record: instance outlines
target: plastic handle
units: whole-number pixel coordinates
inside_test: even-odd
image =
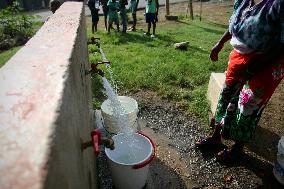
[[[100,152],[99,144],[101,133],[97,130],[93,131],[92,131],[91,135],[92,137],[93,147],[95,155],[98,156]]]
[[[153,140],[149,137],[140,131],[141,132],[136,132],[139,134],[147,138],[151,143],[153,147],[153,152],[150,158],[139,164],[133,165],[133,167],[131,168],[135,169],[139,169],[144,167],[150,163],[154,158],[156,153],[156,146]]]

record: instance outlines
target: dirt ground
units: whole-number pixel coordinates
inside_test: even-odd
[[[155,92],[147,91],[141,91],[135,94],[127,94],[137,100],[139,105],[139,123],[142,127],[142,131],[155,141],[157,146],[156,157],[150,166],[150,170],[146,187],[148,189],[183,189],[204,188],[208,189],[227,188],[234,188],[238,189],[249,188],[272,188],[270,189],[284,188],[277,181],[272,174],[273,164],[277,151],[276,146],[282,132],[283,135],[283,116],[280,109],[279,103],[283,103],[279,97],[281,90],[276,91],[276,92],[264,113],[256,134],[255,140],[246,145],[245,155],[232,164],[223,164],[216,161],[215,154],[222,149],[206,149],[202,151],[195,148],[194,143],[201,137],[206,135],[205,126],[200,124],[197,119],[186,114],[183,110],[179,110],[176,104],[159,98]],[[103,153],[98,159],[100,186],[101,189],[109,189],[113,188],[110,174],[105,155]],[[279,89],[283,88],[283,83]],[[275,108],[278,112],[273,111]]]
[[[276,158],[278,140],[284,135],[284,99],[283,95],[284,87],[284,81],[279,86],[266,108],[259,123],[254,140],[245,146],[245,155],[239,159],[234,164],[226,165],[222,164],[216,161],[215,154],[224,147],[216,150],[208,149],[201,151],[194,147],[194,142],[201,137],[206,135],[207,126],[202,124],[197,118],[188,115],[175,104],[162,99],[154,92],[150,91],[140,91],[134,94],[125,94],[136,99],[139,105],[139,122],[144,132],[154,139],[157,145],[157,150],[156,157],[151,164],[147,184],[144,188],[153,189],[177,189],[202,188],[206,189],[229,188],[284,188],[275,179],[272,172],[274,162]],[[230,14],[231,4],[209,3],[203,3],[203,17],[208,21],[217,23],[226,26],[227,23],[224,14]],[[99,179],[100,188],[108,189],[113,187],[108,167],[106,161],[105,155],[102,153],[98,159]],[[186,12],[187,3],[181,3],[171,6],[172,15],[178,15]],[[199,4],[194,4],[196,12],[199,10]],[[138,26],[143,27],[142,21]],[[159,15],[163,19],[163,12]],[[159,24],[164,24],[162,19]],[[172,11],[179,10],[179,12]]]

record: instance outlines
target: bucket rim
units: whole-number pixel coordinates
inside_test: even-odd
[[[122,165],[129,166],[133,166],[141,164],[146,161],[150,159],[151,157],[152,155],[153,157],[154,149],[156,147],[154,147],[152,142],[145,136],[138,133],[134,133],[134,135],[139,135],[137,136],[142,137],[148,141],[151,146],[151,153],[148,154],[147,157],[146,156],[143,160],[133,163],[124,163],[116,161],[112,158],[109,156],[109,152],[110,150],[106,148],[105,149],[105,153],[108,159],[117,164]],[[127,135],[124,133],[120,133],[115,135],[112,137],[117,137],[121,135]]]
[[[132,101],[133,103],[134,101],[134,104],[135,108],[131,111],[124,113],[127,114],[138,113],[139,109],[138,111],[138,105],[137,101],[133,98],[128,96],[118,96],[119,101],[121,99],[128,99]],[[109,114],[106,110],[105,112],[107,104],[109,101],[110,103],[110,99],[106,99],[101,105],[101,110],[103,114],[108,114],[106,115],[114,116],[113,114]],[[124,115],[123,113],[122,115]]]

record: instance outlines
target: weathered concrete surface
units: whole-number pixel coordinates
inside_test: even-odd
[[[210,79],[208,87],[207,97],[209,101],[210,106],[212,114],[213,116],[215,113],[218,101],[219,96],[223,86],[225,79],[225,73],[211,73]]]
[[[67,2],[61,7],[25,46],[0,69],[0,183],[1,189],[37,189],[41,188],[54,189],[74,188],[75,189],[96,188],[95,161],[92,149],[81,150],[81,142],[90,139],[91,121],[91,93],[89,76],[85,76],[85,69],[88,69],[88,59],[85,21],[83,4],[78,2]]]

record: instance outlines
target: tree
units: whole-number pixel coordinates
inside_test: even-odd
[[[169,0],[166,0],[166,15],[170,15],[169,6]]]
[[[193,14],[193,7],[192,0],[189,0],[188,4],[188,8],[190,12],[190,17],[192,21],[194,19]]]

